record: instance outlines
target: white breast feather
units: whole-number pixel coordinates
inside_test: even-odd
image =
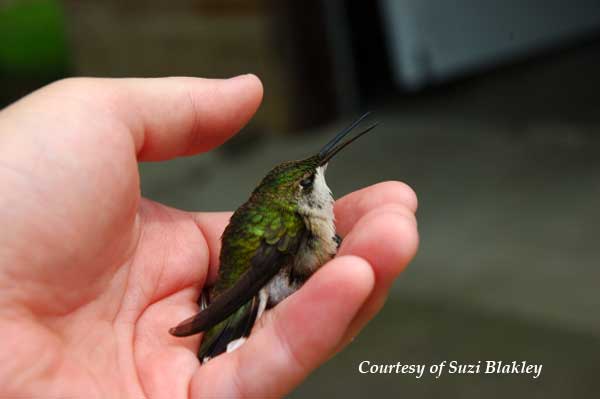
[[[314,238],[319,240],[315,248],[300,248],[296,263],[297,268],[313,272],[335,254],[337,249],[337,244],[334,239],[335,233],[335,225],[333,207],[334,201],[330,190],[326,183],[324,175],[326,167],[318,167],[315,177],[312,190],[310,195],[299,202],[299,212],[303,217]]]

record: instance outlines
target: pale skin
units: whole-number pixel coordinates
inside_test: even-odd
[[[417,252],[416,194],[401,182],[379,183],[347,195],[335,203],[338,232],[345,238],[337,257],[321,268],[299,291],[265,314],[244,346],[200,366],[195,353],[200,337],[174,338],[167,330],[197,311],[196,300],[203,285],[214,280],[218,269],[219,239],[231,213],[184,212],[140,197],[138,161],[159,161],[206,152],[222,143],[248,122],[262,101],[263,87],[253,74],[226,80],[187,78],[135,79],[67,79],[41,89],[0,111],[0,334],[0,397],[165,398],[238,397],[280,397],[295,388],[307,375],[350,342],[383,305],[392,282]]]

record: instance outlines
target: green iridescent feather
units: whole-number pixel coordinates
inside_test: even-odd
[[[293,196],[296,190],[289,185],[296,185],[299,179],[303,176],[314,171],[318,163],[318,157],[312,157],[300,162],[289,162],[283,163],[274,168],[261,182],[253,192],[249,200],[234,213],[222,237],[219,277],[211,293],[211,297],[217,296],[235,284],[251,265],[251,260],[259,251],[261,245],[273,246],[282,254],[286,254],[295,246],[305,228],[304,221],[297,212],[297,202]]]

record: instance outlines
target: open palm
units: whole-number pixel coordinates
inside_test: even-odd
[[[337,228],[345,239],[338,256],[315,274],[302,289],[265,315],[246,344],[201,366],[196,358],[199,336],[182,339],[169,336],[168,329],[197,311],[196,301],[201,285],[215,278],[218,265],[219,239],[230,213],[193,213],[181,211],[141,198],[137,162],[164,160],[209,150],[226,140],[248,121],[262,100],[262,86],[256,77],[248,75],[226,80],[209,80],[189,78],[139,79],[67,79],[43,88],[0,112],[0,227],[0,397],[169,397],[278,397],[290,391],[312,371],[350,341],[383,304],[392,281],[414,255],[418,241],[414,213],[417,201],[411,189],[399,182],[382,183],[351,194],[336,203]]]

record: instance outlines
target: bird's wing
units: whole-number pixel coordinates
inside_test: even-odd
[[[218,280],[214,288],[218,295],[211,299],[210,305],[204,310],[171,329],[170,333],[176,336],[188,336],[207,330],[224,320],[256,295],[267,282],[276,275],[281,268],[290,262],[291,254],[295,253],[306,231],[304,224],[300,216],[292,212],[256,209],[251,211],[242,212],[243,220],[235,220],[241,216],[234,215],[222,238],[221,267]],[[253,254],[251,258],[243,256],[246,250]],[[249,264],[242,259],[250,259]]]

